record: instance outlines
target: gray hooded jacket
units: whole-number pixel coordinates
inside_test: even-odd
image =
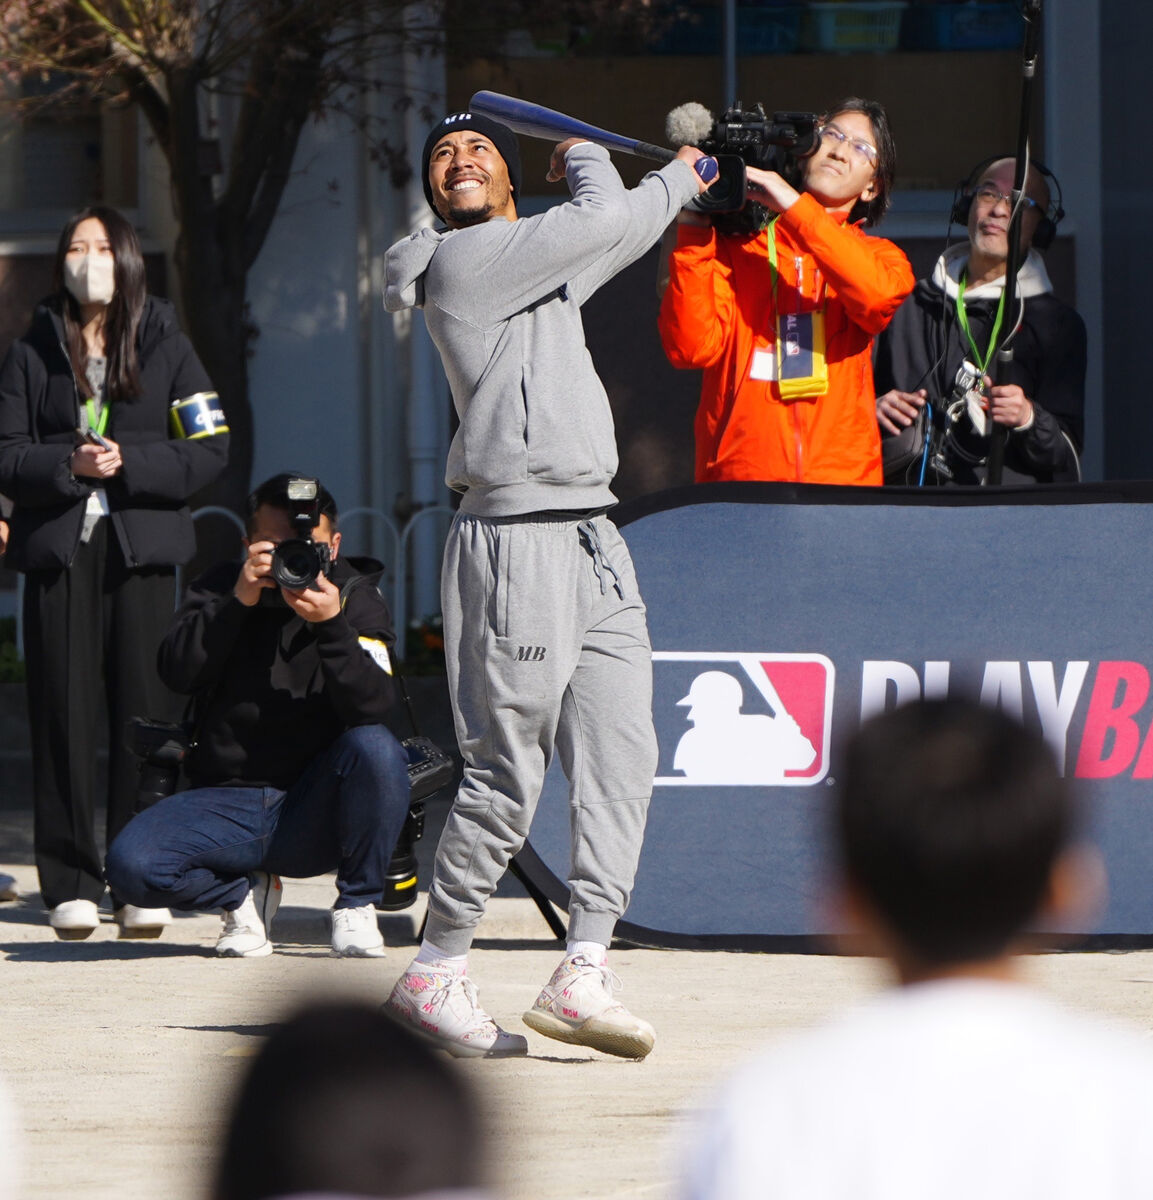
[[[387,251],[385,305],[390,312],[420,306],[447,373],[460,425],[447,457],[446,483],[463,494],[462,511],[490,517],[546,510],[588,510],[615,503],[610,487],[618,462],[610,405],[586,347],[580,307],[600,286],[647,251],[698,189],[694,171],[678,159],[626,190],[603,147],[579,142],[566,153],[566,175],[573,199],[539,215],[510,222],[500,218],[457,230],[420,230]]]

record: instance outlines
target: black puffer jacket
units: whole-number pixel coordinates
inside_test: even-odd
[[[311,762],[348,727],[384,723],[396,696],[387,651],[396,642],[391,614],[377,589],[357,568],[379,569],[379,563],[339,558],[330,577],[343,593],[341,613],[329,620],[307,623],[270,591],[262,594],[270,603],[246,607],[233,595],[241,564],[222,563],[194,581],[158,652],[160,677],[177,693],[198,694],[197,744],[187,766],[192,786],[269,786],[287,790]],[[349,584],[360,575],[364,582],[358,587]]]
[[[1005,449],[1003,484],[1071,482],[1079,479],[1078,457],[1082,446],[1086,349],[1086,327],[1075,310],[1051,294],[1052,287],[1039,255],[1031,250],[1018,275],[1019,312],[1024,314],[1013,344],[1013,357],[1002,382],[1018,384],[1033,404],[1034,420],[1030,429],[1010,432]],[[950,248],[939,260],[931,277],[919,281],[878,341],[874,377],[878,396],[894,388],[908,392],[927,389],[937,430],[951,429],[941,454],[952,477],[927,469],[926,482],[938,485],[983,483],[990,440],[978,434],[965,414],[951,427],[945,418],[957,369],[972,353],[956,313],[957,280],[968,259],[968,242]],[[881,431],[887,484],[917,482],[922,425],[920,421],[897,437]],[[1004,283],[1000,280],[966,292],[966,309],[971,332],[979,348],[987,347]]]
[[[227,462],[228,433],[197,439],[173,438],[168,424],[171,401],[213,388],[187,337],[179,329],[171,303],[148,296],[137,336],[142,395],[131,402],[113,401],[106,435],[119,444],[123,463],[121,474],[104,484],[113,523],[126,562],[133,567],[187,562],[195,550],[194,530],[185,500],[216,478]],[[77,441],[81,398],[66,351],[58,300],[48,300],[37,309],[28,333],[13,344],[0,370],[0,490],[15,502],[7,565],[25,571],[70,566],[78,545],[90,482],[71,476],[70,458]]]

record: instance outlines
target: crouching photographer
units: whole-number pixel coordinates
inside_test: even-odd
[[[107,852],[106,875],[115,892],[138,906],[225,910],[217,954],[257,958],[273,953],[269,930],[282,894],[279,876],[306,877],[336,870],[338,895],[332,915],[332,950],[339,956],[380,957],[384,952],[374,907],[384,891],[388,866],[409,811],[408,755],[384,723],[396,696],[388,651],[395,638],[391,616],[376,587],[341,556],[336,507],[331,495],[315,480],[280,474],[258,487],[248,500],[244,560],[215,567],[193,584],[158,651],[161,678],[175,691],[195,696],[195,733],[184,764],[192,789],[164,797],[135,815]]]

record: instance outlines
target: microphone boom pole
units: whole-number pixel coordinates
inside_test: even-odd
[[[1023,13],[1026,25],[1022,51],[1022,88],[1015,167],[1014,196],[1024,195],[1026,183],[1033,88],[1039,54],[1041,15],[1041,0],[1024,0]],[[1004,288],[1004,310],[1008,318],[1007,327],[1003,325],[996,353],[994,382],[1001,383],[1013,358],[1011,340],[1015,327],[1017,276],[1021,261],[1020,232],[1022,205],[1014,201],[1008,232],[1008,250]],[[1009,430],[1004,426],[993,424],[991,428],[991,443],[988,457],[986,483],[998,486],[1002,481],[1004,457]]]

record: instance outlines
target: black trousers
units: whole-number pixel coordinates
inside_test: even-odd
[[[72,899],[99,901],[106,887],[96,826],[96,753],[106,735],[109,761],[105,845],[109,845],[134,812],[139,766],[124,744],[124,724],[134,714],[167,721],[178,719],[184,704],[158,680],[156,650],[173,617],[176,577],[173,566],[128,569],[109,518],[101,519],[90,541],[80,545],[71,567],[25,574],[24,636],[33,759],[35,856],[44,903],[50,908]]]

